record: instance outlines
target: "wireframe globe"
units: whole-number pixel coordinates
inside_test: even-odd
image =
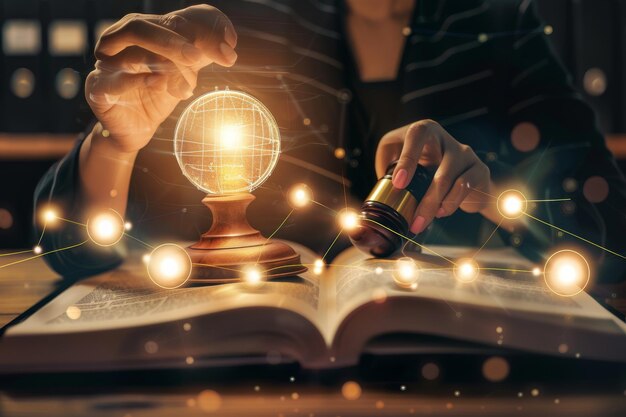
[[[221,90],[205,94],[193,101],[183,112],[176,126],[174,138],[174,152],[179,165],[183,173],[194,185],[208,194],[223,195],[249,192],[260,186],[271,174],[278,160],[280,152],[280,133],[276,122],[272,114],[260,101],[248,94],[239,91]]]

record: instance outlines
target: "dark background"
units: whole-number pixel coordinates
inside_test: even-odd
[[[83,96],[83,82],[93,64],[92,55],[98,31],[127,13],[143,10],[143,0],[3,0],[0,4],[0,78],[2,85],[0,92],[0,248],[29,247],[32,210],[32,194],[38,180],[48,167],[68,150],[77,133],[82,131],[91,118]],[[607,136],[608,143],[623,168],[626,164],[626,106],[626,0],[537,0],[542,17],[553,30],[551,35],[555,49],[572,75],[576,86],[596,111],[600,127]],[[180,2],[176,0],[147,2],[149,7],[167,10],[177,8]]]

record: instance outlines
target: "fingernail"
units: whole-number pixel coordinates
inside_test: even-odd
[[[231,46],[224,42],[223,41],[220,45],[220,51],[224,57],[228,62],[233,63],[237,58],[237,54]]]
[[[423,231],[425,224],[426,220],[425,218],[421,216],[417,216],[412,224],[410,229],[412,233],[417,234],[421,233]]]
[[[189,43],[187,43],[183,45],[181,53],[188,60],[194,62],[199,61],[202,57],[203,54],[201,50],[197,48],[193,45]]]
[[[229,26],[225,26],[225,33],[224,40],[233,48],[235,48],[237,41],[237,36],[233,28]]]
[[[408,176],[408,172],[404,169],[399,169],[401,170],[396,171],[393,177],[392,182],[393,186],[396,188],[401,189],[405,187],[406,185],[406,180]]]
[[[436,215],[437,219],[438,218],[442,217],[445,213],[445,211],[443,207],[440,207],[437,212]]]

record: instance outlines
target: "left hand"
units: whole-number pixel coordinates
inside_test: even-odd
[[[418,163],[426,167],[436,168],[432,183],[418,206],[410,229],[412,233],[419,234],[430,224],[435,217],[439,218],[451,215],[459,208],[468,213],[480,212],[485,209],[492,198],[490,171],[469,146],[461,143],[453,137],[437,122],[425,119],[389,132],[381,139],[376,152],[376,171],[379,178],[384,175],[387,167],[393,160],[398,160],[392,179],[394,187],[403,189],[408,185],[414,174]]]

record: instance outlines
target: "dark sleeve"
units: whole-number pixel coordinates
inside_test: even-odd
[[[626,182],[598,129],[593,111],[582,99],[572,85],[571,78],[557,58],[544,32],[544,25],[538,17],[534,1],[524,0],[517,4],[515,31],[509,49],[508,61],[507,90],[502,106],[507,122],[505,130],[511,132],[522,123],[536,127],[541,138],[536,149],[523,152],[508,139],[503,147],[503,154],[513,186],[524,191],[528,199],[543,200],[567,198],[572,199],[568,201],[530,203],[528,212],[537,219],[528,218],[528,229],[518,230],[510,236],[524,253],[533,258],[545,257],[558,248],[568,247],[578,250],[586,256],[595,271],[597,280],[604,282],[615,282],[626,278],[626,259],[622,258],[625,248],[626,217],[623,210],[626,205]],[[609,249],[619,255],[612,254],[598,246]],[[609,194],[603,192],[606,185]],[[532,136],[527,138],[532,144]]]
[[[50,267],[67,279],[76,279],[106,271],[118,266],[124,258],[126,252],[123,240],[111,247],[101,247],[90,241],[84,225],[86,221],[82,212],[78,190],[78,168],[80,148],[83,142],[82,137],[70,152],[62,159],[53,165],[43,177],[36,188],[34,196],[34,218],[35,242],[39,241],[45,255],[44,258]],[[43,229],[43,223],[40,218],[40,211],[48,206],[54,208],[61,219]]]

